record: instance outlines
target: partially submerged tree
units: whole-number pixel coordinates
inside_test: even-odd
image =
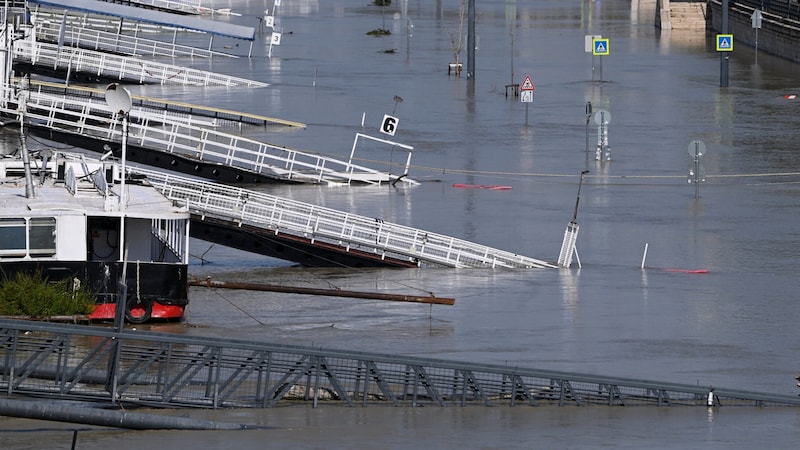
[[[457,29],[448,28],[448,32],[450,36],[451,45],[451,49],[453,53],[453,61],[449,66],[448,75],[453,69],[456,76],[460,76],[461,72],[460,54],[465,44],[464,24],[466,19],[467,9],[467,0],[459,0],[458,24]]]

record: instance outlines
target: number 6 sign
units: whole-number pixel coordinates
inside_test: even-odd
[[[394,137],[397,127],[398,119],[395,117],[389,115],[385,115],[382,122],[380,130],[382,133],[387,134]]]

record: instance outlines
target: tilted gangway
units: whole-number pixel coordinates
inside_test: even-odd
[[[195,175],[212,179],[221,174],[233,174],[230,181],[241,182],[271,180],[277,182],[329,184],[362,183],[366,184],[399,183],[413,185],[418,183],[406,176],[410,163],[411,147],[396,143],[389,143],[408,151],[409,157],[404,164],[396,167],[400,173],[384,172],[352,163],[355,144],[348,162],[324,155],[301,151],[254,140],[210,127],[198,126],[183,118],[173,118],[152,109],[134,106],[128,114],[128,157],[133,161],[151,165],[158,161],[171,170],[191,172]],[[58,94],[34,87],[17,91],[14,87],[6,87],[3,97],[11,99],[0,105],[0,112],[25,119],[25,126],[60,134],[54,138],[90,148],[89,142],[100,153],[104,143],[115,143],[119,147],[122,141],[123,118],[112,115],[104,99],[65,92]],[[146,153],[150,156],[137,160],[135,156]]]
[[[133,30],[134,35],[120,34],[118,30],[112,31],[90,28],[73,23],[78,22],[77,17],[63,25],[58,17],[50,17],[39,11],[39,19],[35,22],[36,40],[40,42],[57,43],[62,40],[63,46],[74,47],[104,52],[109,52],[133,56],[164,57],[181,57],[194,58],[223,57],[238,58],[238,56],[222,52],[185,45],[178,44],[173,41],[169,42],[145,38],[138,36],[138,28]],[[139,23],[133,24],[138,27]],[[177,33],[176,29],[173,34]]]
[[[204,33],[210,36],[209,49],[213,47],[213,37],[217,36],[239,40],[248,41],[251,52],[255,36],[255,28],[227,22],[209,20],[196,16],[197,12],[231,12],[226,8],[217,10],[201,7],[198,2],[197,7],[184,2],[169,2],[154,0],[148,2],[123,2],[88,0],[28,0],[28,3],[37,5],[33,13],[43,18],[61,16],[58,22],[75,24],[75,18],[80,14],[79,26],[99,29],[114,30],[120,33],[124,30],[171,30],[175,34],[178,30]]]
[[[436,233],[323,207],[279,197],[247,189],[197,180],[143,168],[130,168],[131,171],[144,175],[153,186],[174,201],[187,205],[193,216],[193,222],[214,219],[223,221],[232,230],[245,226],[256,228],[266,235],[283,235],[297,237],[327,251],[335,247],[341,253],[355,252],[370,253],[381,259],[391,259],[419,265],[458,268],[557,268],[555,264]]]
[[[29,40],[18,40],[13,45],[13,57],[15,64],[29,64],[32,71],[41,70],[49,72],[65,72],[70,79],[72,73],[82,73],[99,79],[124,81],[142,84],[175,84],[199,86],[236,86],[265,87],[268,83],[175,65],[162,63],[141,58],[70,47],[44,42],[33,42]]]

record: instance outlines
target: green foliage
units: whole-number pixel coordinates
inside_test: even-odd
[[[45,318],[62,315],[89,314],[95,306],[91,294],[81,287],[74,292],[72,280],[49,281],[38,271],[34,274],[18,273],[9,279],[4,273],[0,286],[0,315],[17,316],[27,316],[37,318]]]
[[[391,4],[391,0],[374,0],[374,5],[379,6],[390,6]]]

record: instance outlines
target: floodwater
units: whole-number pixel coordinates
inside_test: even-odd
[[[720,56],[714,51],[713,37],[702,31],[660,31],[653,26],[654,5],[621,0],[477,1],[477,54],[473,80],[447,74],[459,21],[457,1],[396,0],[384,11],[365,0],[283,1],[278,13],[283,38],[270,57],[266,33],[258,36],[251,59],[191,61],[191,65],[272,83],[260,89],[131,87],[132,92],[217,106],[308,123],[306,130],[243,129],[235,131],[273,143],[347,158],[357,132],[414,146],[410,177],[423,182],[415,187],[261,186],[266,192],[466,239],[537,258],[555,261],[579,194],[577,257],[566,270],[399,270],[310,269],[193,240],[191,274],[212,279],[454,297],[454,307],[192,288],[186,322],[148,326],[156,331],[388,353],[715,386],[795,395],[800,335],[797,324],[800,176],[796,115],[800,102],[784,96],[798,93],[800,67],[740,45],[730,56],[730,87],[720,88]],[[794,446],[800,433],[800,411],[792,408],[467,408],[349,408],[325,406],[238,411],[177,411],[173,413],[277,428],[236,432],[134,432],[81,427],[77,448],[140,448],[144,446],[354,448],[459,447],[480,448],[785,448]],[[2,448],[69,448],[73,426],[2,418]],[[596,162],[597,125],[586,117],[586,102],[609,113],[610,161]],[[396,167],[407,155],[396,148],[358,148],[356,156],[364,165]],[[219,18],[253,26],[271,2],[232,0],[222,6],[244,15]],[[707,149],[700,159],[706,179],[698,188],[688,182],[690,142],[701,140]],[[533,104],[505,95],[505,85],[520,82],[529,74],[536,88]],[[583,48],[587,33],[609,38],[610,55],[594,58]],[[385,113],[399,118],[397,133],[390,138],[377,130]],[[511,190],[457,189],[453,183],[511,186]],[[367,36],[376,27],[392,30],[388,37]],[[704,275],[664,269],[708,270]]]

